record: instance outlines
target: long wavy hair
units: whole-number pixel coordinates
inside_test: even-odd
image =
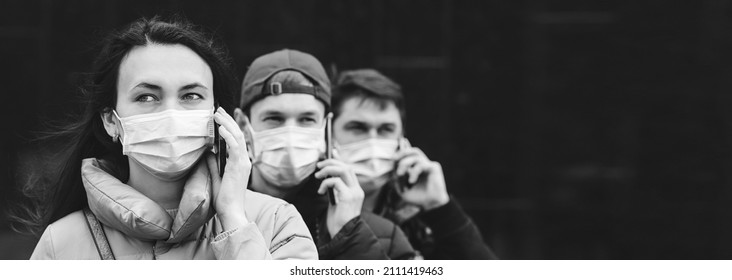
[[[110,33],[101,43],[98,54],[93,63],[92,71],[86,74],[84,81],[79,87],[81,111],[64,123],[58,124],[47,124],[47,130],[33,137],[34,143],[63,143],[56,146],[52,159],[57,162],[57,166],[43,170],[37,167],[18,184],[23,197],[22,202],[9,209],[9,218],[12,226],[16,231],[40,235],[46,226],[71,213],[87,206],[86,194],[81,179],[81,161],[85,158],[102,158],[112,162],[117,169],[113,171],[122,180],[127,180],[129,169],[127,157],[122,154],[121,144],[114,142],[104,129],[100,114],[116,107],[117,94],[116,88],[121,61],[133,47],[153,44],[174,45],[178,44],[188,47],[200,56],[209,66],[213,74],[215,102],[229,113],[233,111],[235,93],[238,93],[238,82],[231,68],[231,61],[225,48],[210,35],[178,16],[173,16],[171,20],[164,20],[158,16],[151,18],[140,18],[121,30]]]

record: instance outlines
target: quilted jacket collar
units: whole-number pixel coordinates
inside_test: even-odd
[[[81,171],[83,184],[85,188],[90,209],[102,223],[118,230],[129,236],[145,240],[163,240],[168,243],[175,243],[196,238],[195,232],[200,232],[202,227],[215,213],[211,206],[212,186],[209,171],[204,161],[200,162],[191,173],[185,185],[178,211],[174,218],[155,202],[130,186],[122,182],[109,173],[110,162],[93,158],[83,159]]]

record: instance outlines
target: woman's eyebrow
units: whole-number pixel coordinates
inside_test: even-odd
[[[143,83],[140,83],[134,87],[132,88],[136,88],[140,87],[155,90],[161,90],[161,87],[157,85],[151,84],[145,82],[141,82]]]
[[[199,87],[206,89],[208,89],[207,87],[199,83],[193,83],[191,84],[186,85],[182,87],[181,87],[179,91],[187,90]]]

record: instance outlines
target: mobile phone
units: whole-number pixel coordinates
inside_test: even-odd
[[[226,164],[226,159],[227,153],[226,144],[224,140],[219,133],[219,129],[220,125],[214,121],[214,145],[213,149],[216,156],[219,174],[222,178],[223,176]],[[217,104],[216,108],[219,108]]]
[[[394,174],[394,179],[396,183],[396,187],[398,188],[400,192],[405,190],[411,188],[413,185],[409,183],[408,179],[408,175],[406,172],[405,174],[401,176],[397,176],[395,171]],[[398,142],[397,151],[401,151],[411,147],[410,143],[409,142],[406,138],[402,137],[401,136],[398,140]],[[394,169],[396,172],[396,165]],[[398,163],[397,161],[395,165]]]
[[[326,149],[325,153],[326,159],[333,159],[332,131],[332,124],[333,112],[329,112],[326,117],[325,133],[326,139]],[[327,193],[330,205],[335,205],[336,203],[334,192],[332,188],[328,188]]]
[[[400,197],[402,192],[414,186],[408,182],[408,173],[401,176],[396,176],[396,166],[393,173],[394,186],[397,190],[391,190],[387,195],[387,201],[393,202],[393,206],[385,211],[384,216],[398,225],[400,225],[409,220],[421,212],[421,208],[415,205],[406,202]],[[407,139],[402,136],[398,141],[398,146],[397,151],[402,151],[411,147],[411,145]]]

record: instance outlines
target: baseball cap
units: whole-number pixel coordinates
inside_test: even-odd
[[[242,85],[241,98],[239,104],[239,108],[245,108],[250,106],[255,102],[267,96],[288,93],[294,93],[311,94],[323,102],[329,107],[331,102],[331,96],[330,81],[322,65],[315,57],[310,54],[295,50],[288,49],[284,49],[263,55],[255,59],[246,72]],[[291,70],[299,72],[312,82],[313,87],[306,86],[292,83],[269,83],[269,79],[276,74],[285,70]]]

